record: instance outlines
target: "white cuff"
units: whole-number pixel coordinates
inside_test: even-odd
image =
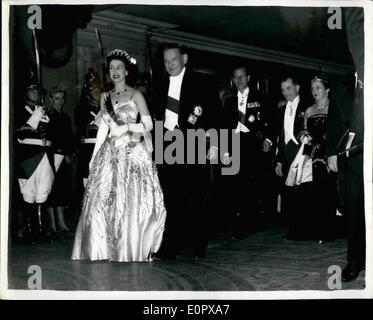
[[[60,154],[54,154],[54,164],[56,172],[57,172],[60,167],[61,164],[64,158],[64,156]]]
[[[145,129],[145,130],[150,131],[153,129],[153,124],[152,119],[150,115],[143,115],[142,117],[141,115],[141,120],[144,125]]]

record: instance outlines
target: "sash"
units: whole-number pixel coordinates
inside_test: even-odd
[[[126,123],[122,121],[122,120],[118,118],[117,114],[115,112],[112,104],[110,95],[109,95],[105,102],[106,109],[110,116],[117,125],[123,125]]]
[[[180,108],[180,102],[174,98],[168,96],[167,100],[167,104],[166,108],[175,113],[179,114]]]
[[[173,131],[176,126],[177,126],[178,122],[178,118],[180,110],[180,102],[176,99],[169,96],[168,95],[166,109],[164,117],[164,127],[169,130]]]
[[[245,124],[246,115],[242,112],[239,110],[238,111],[238,123],[239,121],[242,125],[246,125]]]

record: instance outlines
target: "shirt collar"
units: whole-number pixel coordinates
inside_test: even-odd
[[[185,65],[179,75],[175,76],[169,76],[170,80],[171,81],[179,79],[182,79],[185,73],[186,68]]]
[[[300,99],[299,95],[298,95],[293,99],[295,100],[289,101],[287,102],[287,106],[289,105],[293,106],[298,104]]]
[[[249,87],[247,87],[242,94],[238,89],[237,94],[237,96],[240,98],[246,98],[244,97],[248,96],[249,92]]]
[[[57,111],[59,113],[61,113],[61,110],[55,107],[52,108]]]

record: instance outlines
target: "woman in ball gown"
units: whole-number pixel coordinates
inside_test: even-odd
[[[123,50],[115,49],[106,57],[110,76],[115,88],[108,93],[101,94],[101,109],[96,119],[99,127],[94,150],[90,164],[90,171],[87,185],[83,200],[82,211],[76,231],[72,255],[73,260],[87,259],[91,260],[130,261],[151,261],[151,256],[159,249],[162,239],[166,215],[163,199],[163,195],[159,182],[155,164],[152,159],[152,150],[150,132],[153,126],[145,100],[141,92],[129,86],[126,81],[129,69],[134,60]]]
[[[315,103],[305,111],[304,120],[304,126],[305,130],[302,141],[306,139],[307,143],[304,148],[303,154],[312,160],[312,182],[307,182],[302,185],[304,201],[307,205],[306,212],[308,209],[309,220],[307,224],[308,235],[310,239],[318,240],[321,243],[332,240],[335,235],[333,219],[335,219],[337,202],[336,177],[329,169],[327,164],[326,141],[326,129],[329,106],[330,102],[328,97],[330,89],[328,81],[325,75],[314,77],[311,82],[311,90]]]

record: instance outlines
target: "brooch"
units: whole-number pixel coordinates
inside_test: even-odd
[[[202,106],[198,105],[194,107],[193,111],[194,112],[190,114],[188,118],[188,122],[194,126],[200,116],[202,115],[203,111],[203,110]]]
[[[248,119],[249,122],[251,123],[255,121],[255,116],[254,115],[250,115],[250,117]]]

